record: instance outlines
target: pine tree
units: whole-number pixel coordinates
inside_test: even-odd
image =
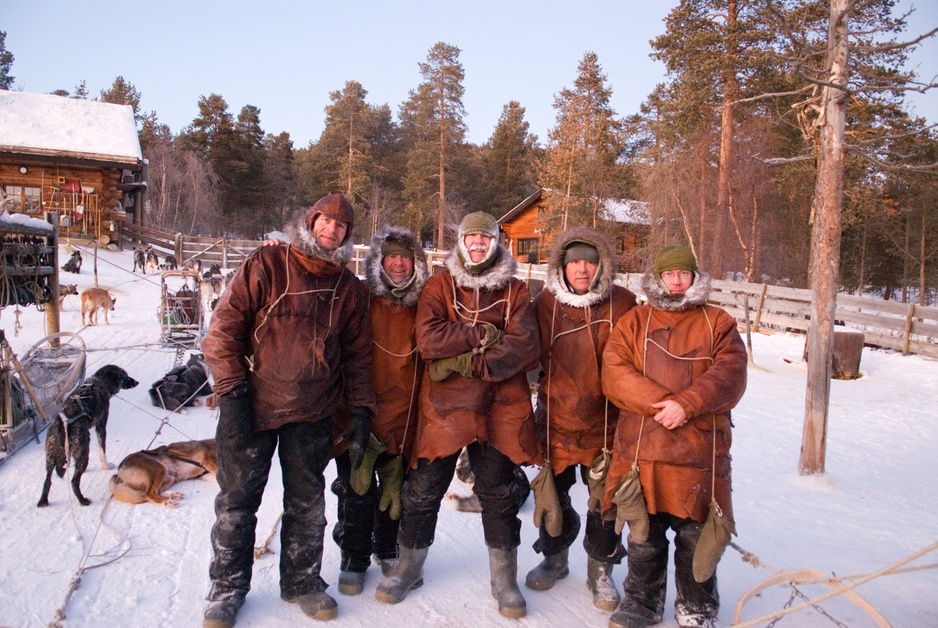
[[[407,150],[407,169],[404,179],[403,195],[407,204],[406,224],[418,232],[436,222],[436,247],[444,249],[444,228],[449,220],[454,220],[460,209],[447,185],[452,175],[451,170],[460,153],[465,153],[464,140],[466,128],[463,120],[466,113],[462,103],[464,71],[459,59],[460,48],[440,41],[429,50],[426,62],[418,64],[423,81],[416,89],[410,91],[408,99],[400,108],[400,118],[403,137]]]
[[[0,89],[5,90],[10,90],[13,86],[15,78],[10,73],[14,59],[14,55],[6,49],[5,45],[6,31],[0,31]]]
[[[525,109],[516,101],[510,101],[504,108],[491,137],[483,149],[481,157],[483,174],[482,183],[484,187],[481,209],[498,216],[510,209],[533,192],[534,183],[533,160],[537,137],[529,134],[529,123],[524,119]]]
[[[105,102],[131,106],[134,114],[135,121],[139,124],[142,120],[142,116],[139,112],[140,108],[141,93],[131,84],[121,76],[117,76],[109,90],[101,90],[100,95],[100,101]]]
[[[587,51],[578,66],[578,73],[572,89],[564,88],[555,96],[556,124],[548,131],[548,144],[539,179],[540,186],[548,190],[548,202],[551,209],[542,226],[546,246],[558,232],[577,225],[599,225],[603,215],[604,199],[615,198],[627,193],[630,181],[618,160],[623,150],[620,122],[610,104],[612,93],[595,53]]]

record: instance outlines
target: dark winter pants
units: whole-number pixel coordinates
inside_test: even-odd
[[[473,489],[483,507],[482,520],[486,546],[496,549],[512,549],[520,544],[520,521],[517,516],[520,506],[514,486],[514,473],[516,466],[509,458],[490,445],[474,442],[467,447],[470,462],[475,478]],[[402,493],[403,512],[398,541],[401,546],[418,549],[428,547],[433,543],[440,505],[453,476],[459,455],[458,451],[450,456],[431,461],[420,459],[417,468],[410,471]]]
[[[337,521],[333,531],[333,538],[341,550],[340,570],[364,573],[370,564],[370,558],[373,552],[379,559],[397,558],[398,554],[397,541],[399,522],[391,519],[389,515],[390,508],[382,512],[378,507],[378,481],[374,476],[366,495],[358,495],[350,486],[351,463],[348,452],[345,452],[336,458],[337,476],[332,485],[332,490],[338,497]],[[375,468],[381,468],[394,457],[385,453],[378,456],[375,462]]]
[[[554,478],[563,514],[563,526],[560,536],[554,537],[549,535],[544,524],[539,528],[539,537],[533,547],[536,552],[549,556],[559,553],[572,545],[578,534],[580,527],[580,516],[573,507],[569,493],[576,481],[576,473],[577,465],[571,465]],[[615,532],[615,521],[604,522],[600,513],[588,511],[586,517],[586,530],[583,543],[588,556],[600,562],[618,564],[626,552],[621,543],[621,535]],[[587,483],[586,474],[589,470],[585,466],[579,465],[584,484]]]
[[[677,617],[696,615],[716,619],[719,609],[716,574],[704,583],[697,583],[693,576],[693,557],[703,524],[689,519],[682,519],[666,513],[650,514],[650,528],[647,542],[639,544],[628,541],[628,575],[624,583],[624,599],[620,609],[642,618],[649,623],[660,622],[663,614],[666,592],[669,545],[666,533],[669,528],[675,531],[675,581],[677,593],[675,607]]]
[[[324,470],[331,456],[332,419],[289,424],[278,429],[258,432],[253,431],[249,408],[232,409],[240,400],[228,400],[227,407],[223,396],[220,406],[221,414],[216,433],[218,460],[217,482],[220,490],[215,502],[216,521],[210,534],[214,552],[210,566],[211,589],[208,600],[220,600],[245,595],[250,588],[257,519],[256,515],[267,481],[275,448],[279,453],[283,484],[283,515],[281,532],[280,584],[282,593],[293,596],[324,590],[327,586],[320,576],[325,525]]]

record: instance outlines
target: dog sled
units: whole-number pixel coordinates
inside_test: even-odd
[[[31,347],[21,361],[17,359],[5,337],[4,332],[0,329],[0,347],[2,351],[2,367],[0,371],[0,457],[0,464],[34,437],[38,443],[38,436],[60,412],[67,398],[85,380],[86,350],[84,342],[76,333],[62,332],[47,336]]]
[[[158,315],[161,326],[161,340],[164,344],[180,348],[197,348],[203,334],[203,315],[199,274],[191,270],[168,270],[161,273],[161,294]]]

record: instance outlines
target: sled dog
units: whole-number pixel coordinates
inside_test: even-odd
[[[80,270],[82,262],[82,257],[80,251],[74,251],[71,256],[61,268],[65,271],[78,274]]]
[[[120,391],[136,387],[139,383],[129,376],[125,370],[115,365],[106,365],[92,375],[68,397],[62,410],[49,426],[45,445],[46,475],[38,507],[47,507],[53,469],[59,477],[63,477],[70,458],[75,462],[71,483],[73,492],[81,505],[87,505],[91,502],[81,493],[80,486],[81,477],[88,465],[90,450],[90,430],[95,428],[99,449],[99,457],[102,469],[112,469],[106,458],[106,428],[109,412],[109,403],[112,396]]]
[[[152,249],[147,249],[146,254],[146,269],[151,271],[152,273],[156,273],[159,269],[159,261],[157,253]]]
[[[116,500],[131,504],[141,504],[149,501],[169,507],[176,507],[184,494],[167,490],[177,482],[198,478],[206,474],[216,472],[217,466],[215,439],[183,441],[149,450],[140,451],[130,454],[120,463],[117,473],[110,478],[109,490]]]
[[[143,274],[146,274],[146,250],[141,248],[135,248],[133,254],[134,263],[132,272],[135,272],[139,268]]]
[[[59,284],[58,289],[59,293],[60,303],[67,295],[78,295],[77,284]]]
[[[178,266],[177,260],[175,256],[171,254],[165,255],[165,263],[161,267],[162,269],[167,270],[177,270]]]
[[[86,312],[88,312],[88,325],[96,325],[98,320],[98,309],[103,307],[105,320],[106,324],[109,324],[108,315],[108,310],[115,310],[116,298],[106,290],[99,288],[87,288],[81,294],[81,305],[82,323],[84,326]]]
[[[149,391],[149,395],[153,405],[167,410],[176,411],[185,406],[194,406],[201,405],[201,401],[198,397],[210,394],[212,390],[208,383],[208,369],[201,354],[192,354],[186,365],[181,365],[170,370],[160,379],[153,383]]]

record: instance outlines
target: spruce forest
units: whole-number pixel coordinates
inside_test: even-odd
[[[936,88],[935,77],[920,77],[907,68],[910,49],[936,32],[911,32],[891,1],[683,0],[666,18],[662,33],[652,36],[652,56],[663,63],[667,73],[637,112],[616,112],[610,105],[612,90],[597,54],[586,50],[574,76],[558,76],[554,98],[555,122],[543,139],[530,133],[523,102],[507,101],[489,138],[482,146],[466,142],[462,50],[448,43],[436,43],[418,63],[419,80],[403,103],[370,103],[367,87],[351,78],[330,93],[321,136],[307,146],[294,146],[288,131],[273,133],[263,129],[260,109],[250,104],[231,112],[223,94],[212,93],[198,99],[198,116],[176,133],[140,105],[144,98],[129,78],[119,77],[97,99],[133,106],[144,156],[149,162],[149,223],[155,226],[202,235],[258,238],[281,227],[289,214],[330,192],[343,192],[356,207],[355,239],[365,243],[380,225],[391,222],[414,230],[430,247],[451,247],[454,226],[467,211],[485,210],[498,218],[539,188],[544,190],[550,210],[540,224],[546,246],[561,229],[578,224],[602,225],[606,199],[634,199],[647,203],[651,233],[638,259],[646,259],[665,242],[689,242],[703,267],[717,277],[808,287],[824,198],[839,198],[834,222],[823,227],[839,249],[839,290],[928,305],[938,301],[938,133],[926,120],[909,114],[904,95]],[[844,112],[833,179],[825,164],[825,130],[836,107]],[[0,88],[12,86],[13,55],[5,50],[0,32]],[[92,98],[84,81],[74,89],[54,92],[71,98]],[[831,5],[843,5],[839,19],[833,19]]]

